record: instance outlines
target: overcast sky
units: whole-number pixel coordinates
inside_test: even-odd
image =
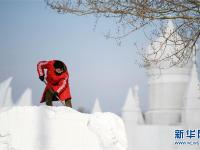
[[[76,109],[81,106],[90,111],[94,104],[95,98],[99,98],[101,107],[103,111],[109,111],[120,114],[123,105],[126,98],[129,87],[133,87],[136,83],[140,89],[139,94],[141,101],[141,108],[146,111],[148,102],[147,81],[145,70],[136,63],[138,59],[134,43],[137,42],[139,44],[145,43],[143,32],[136,32],[131,36],[123,40],[121,46],[117,45],[116,41],[112,39],[106,39],[104,35],[115,25],[106,20],[101,19],[94,31],[95,17],[79,17],[72,15],[58,14],[46,6],[44,2],[39,0],[35,1],[0,0],[0,82],[11,76],[15,77],[12,82],[13,92],[13,100],[16,101],[27,87],[33,89],[33,104],[38,106],[44,86],[38,79],[36,68],[37,61],[44,60],[59,59],[63,61],[67,64],[70,75],[70,84],[73,104]]]

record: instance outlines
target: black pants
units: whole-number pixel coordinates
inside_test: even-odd
[[[53,97],[53,92],[50,91],[52,90],[47,90],[45,93],[45,99],[46,105],[51,106],[53,106],[53,102],[52,104],[53,101],[58,101],[58,99]],[[65,102],[65,106],[70,107],[72,108],[71,99],[67,99],[63,102]]]

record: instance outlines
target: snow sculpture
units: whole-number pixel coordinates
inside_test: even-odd
[[[117,116],[111,113],[107,113],[89,114],[80,113],[70,108],[62,106],[58,107],[40,106],[41,107],[33,106],[20,106],[16,107],[16,106],[8,110],[0,113],[0,149],[3,150],[13,149],[14,150],[67,150],[65,149],[74,150],[127,150],[127,146],[126,135],[124,125],[122,120]]]
[[[192,67],[192,58],[187,64],[182,66],[180,65],[169,68],[166,68],[170,65],[171,60],[167,60],[158,64],[146,64],[147,73],[149,77],[148,85],[149,87],[149,111],[145,114],[146,122],[149,124],[166,124],[164,125],[181,124],[181,119],[182,109],[184,104],[183,99],[184,94],[186,91],[190,76],[190,72]],[[172,22],[173,21],[169,21],[165,31],[165,37],[160,37],[153,43],[147,49],[147,55],[156,51],[159,51],[159,53],[154,55],[149,55],[150,59],[159,58],[161,59],[183,48],[179,45],[172,42],[175,39],[180,39],[181,37],[177,34],[171,36],[167,43],[165,41],[169,34],[174,31],[174,26]],[[173,59],[177,59],[174,55]],[[167,69],[159,69],[161,68],[165,68]],[[165,43],[163,45],[160,43]]]
[[[183,124],[194,125],[200,125],[200,119],[198,119],[200,114],[200,91],[198,75],[197,71],[196,64],[194,64],[192,69],[190,81],[188,86],[186,94],[184,100],[185,104],[184,102],[183,117]]]
[[[93,108],[92,113],[98,112],[102,112],[98,98],[96,98],[95,103]]]
[[[5,104],[12,101],[11,94],[11,90],[12,92],[10,85],[10,84],[13,78],[11,77],[1,83],[0,86],[0,107],[5,106]]]
[[[128,94],[124,105],[122,109],[122,118],[124,121],[126,129],[127,136],[128,142],[128,150],[130,150],[134,149],[135,145],[136,144],[132,141],[136,138],[135,133],[137,129],[136,127],[144,123],[144,122],[141,110],[139,104],[138,89],[139,91],[138,85],[134,86],[134,90],[133,92],[132,88],[129,88]]]
[[[17,105],[22,106],[31,106],[32,104],[32,91],[29,87],[28,90],[27,88],[23,94],[22,94],[17,103]]]

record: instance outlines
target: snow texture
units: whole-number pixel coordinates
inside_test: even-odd
[[[127,143],[124,125],[122,121],[119,117],[114,114],[110,113],[100,113],[88,114],[80,113],[70,108],[62,106],[58,107],[40,106],[20,106],[16,107],[2,107],[0,110],[0,150],[68,150],[123,150],[127,150]]]
[[[32,104],[32,90],[29,88],[27,88],[23,94],[21,96],[18,101],[17,105],[20,106],[31,106]]]
[[[12,88],[10,84],[13,79],[12,77],[11,77],[7,79],[1,83],[0,84],[0,107],[10,107],[15,105],[20,106],[31,106],[32,104],[32,90],[29,88],[27,88],[18,100],[18,101],[14,103],[13,99],[12,98]]]
[[[10,98],[12,97],[8,94],[11,94],[11,89],[10,84],[13,78],[11,77],[9,78],[0,84],[0,106],[5,106],[5,104],[7,101],[11,101]]]
[[[95,103],[93,108],[92,113],[98,112],[102,112],[102,110],[100,106],[99,100],[100,99],[96,98]]]
[[[132,129],[134,124],[142,124],[144,123],[144,119],[142,115],[142,113],[140,107],[140,102],[138,94],[139,88],[136,84],[134,87],[134,90],[131,89],[133,88],[129,88],[129,89],[126,100],[122,109],[122,117],[125,122],[125,124],[130,124],[131,129]],[[125,128],[127,128],[127,132],[129,132],[128,129],[129,131],[128,127]],[[131,124],[130,122],[131,120]]]
[[[126,150],[127,148],[127,142],[125,132],[124,125],[121,119],[117,116],[112,113],[100,113],[98,112],[93,114],[88,123],[89,128],[96,134],[97,134],[101,142],[101,148],[102,146],[104,150]]]

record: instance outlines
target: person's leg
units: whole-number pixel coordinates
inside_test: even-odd
[[[45,97],[46,105],[51,106],[53,106],[52,101],[53,95],[51,91],[49,90],[47,90],[45,94]]]
[[[67,99],[69,100],[65,100],[65,104],[67,107],[71,107],[72,109],[72,106],[71,99]]]

